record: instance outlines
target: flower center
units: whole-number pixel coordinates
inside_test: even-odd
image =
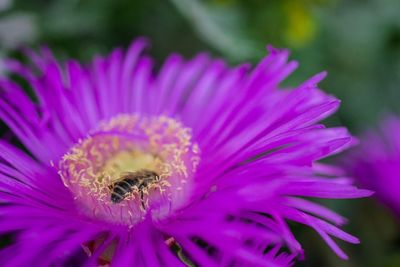
[[[108,121],[100,123],[98,129],[89,134],[87,138],[80,141],[65,154],[59,164],[59,173],[65,185],[74,194],[76,203],[84,213],[95,218],[122,224],[133,225],[142,220],[151,212],[152,219],[160,220],[183,205],[190,194],[192,183],[191,179],[199,162],[199,150],[197,145],[191,142],[191,131],[176,120],[164,116],[156,117],[141,117],[137,115],[129,115],[121,114]]]

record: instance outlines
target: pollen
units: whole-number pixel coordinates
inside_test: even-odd
[[[157,220],[177,210],[185,200],[189,197],[193,183],[192,178],[200,161],[200,153],[198,145],[192,142],[191,130],[176,120],[164,116],[154,117],[141,117],[137,115],[131,115],[121,114],[108,121],[104,121],[84,139],[78,141],[62,158],[59,163],[59,174],[64,184],[72,193],[76,203],[82,212],[89,216],[120,224],[133,225],[149,216]],[[132,178],[125,184],[131,186],[124,188],[124,193],[114,191],[115,185],[125,177],[134,177],[135,173],[144,172],[157,174],[157,179],[150,179],[142,180]],[[117,202],[111,200],[112,193],[122,198]]]

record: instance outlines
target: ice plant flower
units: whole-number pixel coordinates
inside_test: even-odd
[[[319,90],[316,85],[326,74],[321,72],[294,89],[280,89],[279,85],[297,66],[297,62],[288,61],[288,51],[268,47],[269,53],[253,70],[246,64],[231,69],[220,60],[213,60],[203,53],[188,61],[175,54],[168,58],[156,75],[153,70],[151,58],[144,54],[145,40],[137,39],[126,52],[118,48],[108,56],[95,58],[92,64],[84,66],[73,60],[60,65],[46,48],[38,54],[28,51],[33,64],[28,67],[14,60],[6,60],[3,65],[8,74],[1,79],[0,116],[22,144],[23,149],[3,140],[0,144],[0,188],[1,210],[0,232],[12,234],[13,242],[0,252],[1,266],[61,266],[70,264],[91,266],[291,266],[304,252],[288,226],[288,220],[304,224],[316,230],[331,248],[342,258],[347,257],[333,240],[332,236],[354,244],[360,241],[338,228],[346,222],[342,216],[306,198],[356,198],[368,196],[371,192],[353,187],[350,180],[333,167],[321,165],[317,161],[351,146],[355,141],[344,128],[326,128],[318,122],[333,113],[339,105],[339,101]],[[13,77],[24,78],[32,88],[34,96],[27,94]]]
[[[361,145],[349,157],[346,163],[351,173],[361,185],[375,191],[375,197],[387,206],[398,216],[400,216],[400,133],[400,118],[392,115],[383,120],[379,132],[372,130],[366,133],[362,139]]]

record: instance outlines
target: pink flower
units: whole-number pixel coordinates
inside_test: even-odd
[[[356,198],[368,196],[371,192],[353,187],[350,180],[333,167],[321,165],[317,161],[352,146],[354,140],[345,128],[327,128],[318,123],[338,109],[339,101],[319,90],[315,85],[325,77],[325,73],[318,74],[294,89],[280,89],[279,85],[297,66],[297,62],[287,62],[289,51],[269,48],[269,54],[252,71],[247,64],[229,69],[222,60],[213,60],[203,53],[188,61],[175,54],[168,58],[157,74],[153,73],[152,60],[142,52],[146,42],[140,38],[125,52],[118,48],[105,58],[97,57],[88,67],[71,60],[61,66],[45,48],[39,55],[29,52],[35,67],[27,67],[14,60],[5,62],[8,71],[25,79],[35,92],[32,99],[12,78],[1,78],[0,116],[23,144],[24,150],[4,141],[0,142],[0,198],[2,202],[0,231],[15,234],[14,242],[0,253],[0,261],[3,266],[62,266],[68,264],[90,266],[109,263],[113,266],[182,266],[194,264],[201,266],[288,266],[304,252],[286,222],[293,221],[312,227],[341,258],[347,257],[330,236],[358,244],[358,239],[339,229],[346,222],[343,217],[307,198]],[[289,252],[280,250],[285,246]]]

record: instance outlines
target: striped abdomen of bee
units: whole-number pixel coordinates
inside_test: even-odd
[[[133,191],[137,190],[140,194],[140,196],[143,208],[144,208],[144,199],[143,192],[147,187],[150,184],[159,180],[158,174],[152,171],[148,170],[141,170],[134,172],[129,172],[123,175],[114,183],[110,185],[111,195],[111,199],[112,203],[116,204],[121,202],[132,194]]]

